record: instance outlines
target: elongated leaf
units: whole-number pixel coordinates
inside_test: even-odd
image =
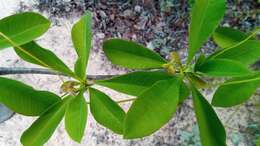
[[[260,73],[255,73],[253,74],[248,76],[236,78],[225,82],[225,83],[218,88],[213,97],[212,104],[212,105],[220,107],[229,107],[237,105],[242,103],[249,99],[260,85]]]
[[[207,86],[207,82],[205,81],[200,77],[196,74],[194,73],[186,73],[186,74],[190,81],[191,80],[192,81],[194,85],[198,88],[206,88]]]
[[[109,97],[105,94],[93,88],[91,88],[89,89],[90,95],[90,109],[92,114],[97,122],[106,127],[119,134],[123,134],[123,124],[125,116],[125,113],[123,109],[115,102]]]
[[[75,48],[78,55],[78,59],[75,65],[75,72],[80,78],[84,80],[86,77],[86,69],[88,61],[90,49],[91,49],[92,33],[91,26],[92,28],[92,20],[91,22],[92,17],[90,12],[89,11],[83,16],[82,16],[80,20],[73,26],[71,34],[72,36],[72,40]]]
[[[87,118],[87,104],[83,95],[84,93],[85,92],[81,92],[81,93],[72,99],[68,105],[65,115],[65,127],[67,132],[72,139],[78,142],[81,142],[85,130]]]
[[[137,96],[144,90],[150,87],[156,82],[160,80],[164,80],[172,78],[172,76],[167,74],[165,71],[136,71],[138,72],[134,72],[119,76],[112,78],[113,79],[103,80],[97,81],[96,84],[111,88],[117,91],[131,95]]]
[[[31,12],[24,12],[26,13],[21,13],[9,16],[0,20],[0,32],[2,33],[18,45],[21,45],[31,41],[35,39],[40,36],[47,31],[50,26],[50,22],[45,18],[39,14]],[[13,46],[0,35],[0,50],[4,48],[10,47]]]
[[[134,69],[140,69],[157,68],[161,68],[163,64],[167,63],[164,59],[154,52],[143,46],[130,41],[123,40],[119,39],[111,39],[106,41],[105,41],[103,45],[103,49],[106,55],[110,61],[114,64],[119,65],[123,67]]]
[[[26,44],[25,44],[18,48],[15,48],[15,50],[18,56],[19,56],[24,60],[28,62],[42,66],[47,68],[52,69],[59,72],[64,73],[70,76],[74,76],[73,72],[52,52],[39,46],[36,42],[33,41]]]
[[[197,70],[198,67],[204,63],[207,59],[205,55],[203,54],[201,54],[198,59],[197,59],[195,63],[194,70]]]
[[[198,90],[193,87],[192,86],[192,90],[193,102],[196,116],[199,127],[200,133],[200,137],[202,145],[203,146],[226,146],[226,135],[224,127],[219,119],[217,115],[211,106],[204,97],[200,94]]]
[[[225,49],[221,50],[213,56],[215,57],[213,58],[222,58],[229,59],[241,62],[242,63],[248,65],[252,64],[259,60],[260,60],[260,41],[254,40],[249,40],[244,43],[236,47],[229,49]]]
[[[191,23],[189,29],[189,49],[188,62],[190,62],[195,54],[198,50],[207,40],[217,27],[221,19],[223,18],[225,10],[225,0],[196,0],[194,5],[193,6],[191,14]]]
[[[45,111],[52,105],[59,101],[60,101],[60,97],[52,93],[45,91],[38,91],[29,86],[17,81],[1,77],[0,78],[0,102],[4,104],[11,109],[16,112],[23,115],[30,116],[37,116],[41,114]]]
[[[159,81],[140,95],[134,102],[130,108],[127,114],[125,121],[124,138],[128,139],[139,138],[150,135],[151,134],[162,127],[164,125],[170,120],[176,111],[179,99],[180,82],[178,78],[171,79]]]
[[[163,80],[165,80],[173,78],[174,77],[168,74],[164,71],[136,71],[138,72],[134,72],[119,76],[110,79],[104,80],[100,80],[95,83],[115,90],[123,93],[131,95],[136,96],[140,95],[143,91],[149,88],[158,81]],[[180,102],[184,101],[189,95],[189,90],[187,86],[182,81],[180,89]]]
[[[214,40],[217,44],[219,46],[222,48],[227,48],[235,45],[246,39],[249,36],[243,32],[242,32],[238,30],[227,27],[220,27],[216,29],[213,35],[213,38]]]
[[[69,96],[62,101],[57,103],[54,105],[47,111],[42,115],[31,125],[29,129],[26,130],[23,134],[21,138],[21,143],[25,146],[40,146],[44,145],[52,135],[55,130],[64,116],[67,105],[71,98],[70,96]]]
[[[185,98],[186,100],[187,98],[190,94],[190,91],[186,84],[183,82],[181,82],[179,96],[179,102],[180,104],[184,102]]]
[[[241,76],[250,74],[251,72],[247,67],[242,64],[242,63],[226,59],[212,59],[214,60],[210,60],[204,63],[197,68],[197,71],[207,75],[210,76],[217,76],[215,77],[222,76]]]

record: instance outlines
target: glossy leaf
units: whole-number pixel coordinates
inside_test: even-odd
[[[210,76],[214,76],[218,77],[225,76],[241,76],[250,74],[251,72],[247,67],[242,64],[242,63],[226,59],[212,59],[214,60],[210,60],[204,63],[198,67],[197,71],[207,75]]]
[[[164,63],[165,65],[166,61],[156,53],[143,46],[130,41],[118,39],[111,39],[106,41],[105,41],[103,45],[103,49],[106,55],[110,61],[114,64],[119,65],[123,67],[134,69],[140,69],[157,68],[161,68]]]
[[[186,100],[187,98],[190,94],[190,91],[186,84],[183,82],[181,82],[179,96],[179,102],[180,104],[184,102],[185,98]]]
[[[47,68],[52,69],[59,72],[64,73],[70,76],[74,76],[74,73],[58,58],[54,53],[49,50],[43,48],[36,43],[37,42],[32,41],[32,42],[25,44],[18,48],[15,48],[15,50],[18,56],[22,58],[24,60],[28,62],[42,66]]]
[[[39,14],[31,12],[25,12],[6,17],[0,20],[0,32],[2,33],[18,45],[21,45],[29,42],[37,38],[47,31],[50,26],[50,22],[45,18]],[[4,37],[0,35],[0,50],[4,48],[10,47],[12,46]]]
[[[44,91],[38,91],[27,85],[21,82],[1,77],[0,78],[0,102],[7,106],[9,108],[17,113],[28,116],[37,116],[41,114],[45,111],[52,105],[59,101],[60,101],[60,97],[50,92]]]
[[[21,138],[21,143],[25,146],[41,146],[45,144],[52,135],[55,130],[63,118],[64,116],[67,105],[71,98],[70,96],[69,96],[62,101],[57,103],[54,105],[47,111],[43,114],[31,125],[29,129],[26,130],[23,134]]]
[[[75,72],[80,78],[84,80],[86,77],[86,69],[88,61],[90,49],[91,49],[92,33],[92,20],[91,22],[92,17],[90,12],[89,11],[73,26],[71,36],[72,34],[72,40],[75,48],[78,55],[78,59],[75,65]]]
[[[118,134],[123,134],[123,124],[125,116],[125,113],[121,107],[108,96],[100,91],[93,88],[91,88],[89,89],[90,95],[90,109],[92,114],[97,122],[113,131]]]
[[[192,81],[194,85],[198,88],[206,88],[207,86],[207,82],[205,81],[200,77],[196,74],[194,73],[186,73],[186,74],[190,81],[191,80]]]
[[[227,27],[220,27],[216,29],[213,35],[213,38],[217,45],[221,47],[222,48],[227,48],[235,45],[246,39],[249,36],[243,32],[242,32],[238,30]]]
[[[232,80],[227,81],[222,85],[218,88],[213,97],[212,104],[212,105],[220,107],[229,107],[241,104],[242,103],[249,99],[260,85],[260,73],[255,73],[253,74],[248,76],[231,79]]]
[[[66,110],[65,117],[65,127],[67,132],[72,139],[78,142],[81,142],[82,138],[84,135],[87,119],[87,104],[83,95],[85,93],[83,92],[80,93],[70,101]]]
[[[194,67],[195,72],[196,71],[198,67],[204,63],[207,59],[205,55],[203,54],[202,53],[196,61]]]
[[[199,91],[193,87],[192,88],[192,92],[194,108],[197,120],[199,127],[201,143],[202,143],[202,146],[226,146],[226,135],[224,127],[218,117],[214,110],[211,106]]]
[[[260,41],[254,40],[249,40],[244,43],[238,46],[233,48],[220,50],[219,52],[214,55],[214,58],[218,58],[229,59],[241,62],[242,63],[248,65],[252,64],[259,60],[260,60]]]
[[[130,108],[127,114],[125,121],[124,138],[128,139],[139,138],[150,135],[151,134],[159,129],[169,121],[172,117],[176,111],[179,99],[180,81],[176,78],[172,78],[174,79],[163,80],[156,83],[150,88],[146,90],[140,95],[138,97],[134,102]]]
[[[189,29],[189,49],[188,62],[190,62],[195,54],[199,49],[207,40],[217,27],[224,15],[225,11],[225,0],[196,0],[194,5],[193,6],[191,14],[191,23]]]
[[[167,74],[165,71],[136,71],[138,72],[134,72],[123,75],[118,76],[110,79],[97,81],[96,84],[100,85],[113,89],[117,91],[131,95],[137,96],[144,90],[150,87],[155,83],[160,80],[163,80],[172,78],[172,76]]]

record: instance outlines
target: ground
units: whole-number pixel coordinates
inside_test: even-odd
[[[188,4],[186,0],[166,0],[162,1],[150,0],[141,1],[135,0],[130,1],[125,0],[115,1],[97,0],[93,1],[75,0],[12,0],[13,1],[0,0],[0,18],[19,12],[28,11],[35,11],[40,13],[47,17],[53,22],[50,30],[43,36],[37,40],[42,46],[53,51],[72,68],[76,59],[76,55],[70,37],[70,29],[75,22],[87,9],[93,12],[93,17],[94,23],[93,28],[94,33],[93,46],[88,67],[88,74],[121,74],[127,72],[128,70],[114,66],[106,59],[102,51],[101,45],[104,40],[111,37],[116,37],[134,40],[145,45],[161,54],[162,56],[167,58],[167,54],[171,51],[178,51],[181,55],[184,61],[186,57],[187,45],[187,35],[190,6],[192,2]],[[49,146],[57,145],[74,146],[85,145],[90,146],[101,145],[109,145],[113,146],[120,145],[131,145],[136,146],[143,145],[188,146],[199,145],[197,128],[192,107],[191,100],[187,100],[178,110],[175,116],[170,122],[157,132],[151,136],[142,139],[134,140],[123,140],[122,137],[117,135],[97,124],[91,115],[89,115],[88,124],[84,138],[80,145],[70,140],[64,129],[63,123],[57,130],[54,135],[46,145]],[[253,141],[260,128],[257,122],[259,116],[251,101],[243,105],[229,109],[216,109],[228,132],[228,146],[253,146]],[[229,0],[225,19],[221,25],[234,27],[246,32],[252,31],[255,27],[260,26],[260,18],[259,5],[256,0]],[[16,114],[9,120],[0,124],[0,146],[20,146],[19,138],[24,130],[33,122],[34,118],[26,117]],[[10,77],[24,82],[38,89],[51,91],[60,94],[59,88],[62,80],[58,77],[47,75],[15,75]],[[6,49],[0,52],[0,67],[39,67],[23,61],[16,55],[12,49]],[[208,54],[214,51],[216,47],[211,40],[203,47],[202,52]],[[101,88],[115,99],[127,98],[127,96],[110,90],[105,88]],[[212,96],[212,89],[204,92],[209,100]],[[129,105],[122,105],[126,110]]]

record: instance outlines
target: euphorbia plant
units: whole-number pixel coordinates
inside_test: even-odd
[[[110,39],[104,42],[103,47],[105,53],[109,60],[114,64],[131,69],[139,69],[137,71],[103,80],[89,80],[86,74],[86,70],[92,38],[91,25],[91,15],[88,11],[73,27],[71,34],[73,43],[78,56],[73,72],[55,54],[39,45],[34,40],[45,32],[50,27],[50,21],[38,14],[29,12],[13,15],[0,20],[0,48],[13,47],[18,55],[24,60],[71,77],[73,79],[63,83],[60,88],[66,93],[62,97],[50,92],[36,90],[29,86],[17,81],[0,77],[0,101],[14,111],[27,116],[40,116],[21,136],[21,143],[26,146],[36,146],[43,145],[49,139],[61,120],[65,117],[65,128],[71,138],[79,143],[83,136],[87,121],[88,107],[97,122],[127,139],[139,138],[147,136],[158,130],[170,120],[177,109],[191,93],[200,133],[202,146],[226,146],[226,135],[224,127],[211,105],[221,107],[231,107],[242,103],[249,99],[260,85],[260,72],[251,70],[250,65],[254,63],[260,59],[260,42],[254,37],[259,29],[249,34],[227,27],[218,27],[225,11],[225,0],[197,0],[193,6],[191,14],[191,23],[189,29],[189,47],[187,62],[183,63],[176,52],[172,52],[168,61],[143,46],[130,41],[119,39]],[[219,85],[213,97],[212,104],[207,101],[200,92],[200,88],[207,88],[211,84],[204,81],[204,77],[223,77],[227,80]],[[201,54],[194,58],[196,53],[213,33],[214,40],[219,47],[218,51],[208,56]],[[108,87],[119,92],[134,96],[136,97],[119,101],[112,100],[109,96],[94,87],[96,85]],[[118,103],[134,101],[127,113],[120,107]],[[85,91],[89,94],[88,103],[84,97]]]

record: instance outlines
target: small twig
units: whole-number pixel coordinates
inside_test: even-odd
[[[0,67],[0,75],[4,75],[19,74],[39,74],[56,75],[60,75],[65,76],[67,75],[57,72],[51,71],[47,69],[33,68],[23,68],[17,67],[19,68]],[[90,80],[96,80],[107,79],[118,75],[87,75],[87,78]]]
[[[136,100],[138,98],[130,98],[126,99],[115,101],[117,103],[121,103],[130,102]],[[88,101],[85,103],[90,104],[90,102]]]
[[[137,98],[131,98],[127,99],[116,101],[118,103],[123,103],[132,101],[136,99]]]
[[[42,74],[57,75],[63,75],[60,73],[51,71],[46,69],[34,68],[23,68],[17,67],[13,68],[5,67],[0,67],[0,75],[18,74]]]

